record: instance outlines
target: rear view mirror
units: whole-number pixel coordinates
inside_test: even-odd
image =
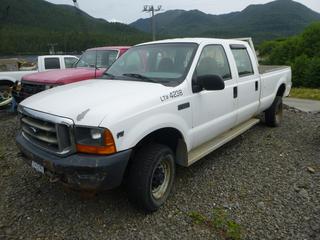
[[[198,76],[196,81],[199,86],[203,89],[210,91],[217,90],[222,90],[225,88],[225,84],[223,79],[218,75],[205,75],[201,76]]]

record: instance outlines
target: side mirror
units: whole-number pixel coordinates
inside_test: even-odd
[[[210,91],[218,90],[222,90],[225,88],[225,84],[223,79],[218,75],[204,75],[202,76],[198,76],[193,83],[193,89],[197,91],[193,91],[195,92],[199,92],[204,89]]]

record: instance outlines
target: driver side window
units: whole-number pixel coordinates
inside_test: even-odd
[[[231,78],[231,72],[227,57],[223,47],[220,45],[207,45],[203,50],[199,59],[199,61],[196,69],[197,75],[197,76],[212,75],[216,75],[220,76],[223,80],[230,80]]]

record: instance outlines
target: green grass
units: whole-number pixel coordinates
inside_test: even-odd
[[[320,100],[320,89],[301,88],[292,88],[290,93],[290,97],[306,99],[319,100]]]
[[[189,215],[192,219],[195,224],[202,225],[209,227],[210,230],[214,232],[223,239],[228,240],[241,240],[242,238],[242,229],[240,225],[233,220],[228,218],[228,217],[225,210],[221,209],[214,209],[212,217],[208,217],[198,212],[191,212]]]

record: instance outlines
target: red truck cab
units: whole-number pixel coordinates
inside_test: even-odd
[[[102,76],[106,69],[118,58],[127,51],[131,47],[125,46],[112,46],[108,47],[102,47],[94,48],[86,50],[80,58],[75,64],[74,68],[61,70],[55,70],[47,72],[43,72],[25,75],[22,79],[20,85],[16,87],[17,91],[13,91],[13,95],[17,103],[19,103],[26,98],[37,93],[56,86],[72,83],[85,80],[98,78]]]

